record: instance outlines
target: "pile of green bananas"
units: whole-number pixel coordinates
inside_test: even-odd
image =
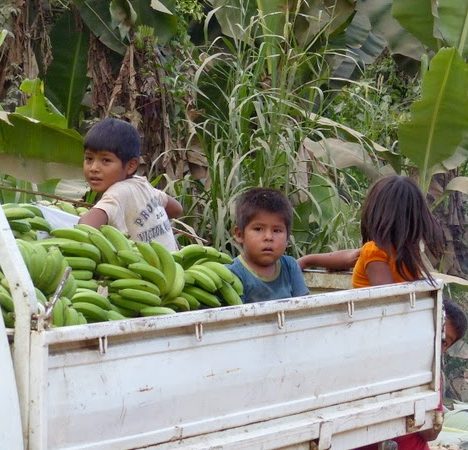
[[[69,266],[72,270],[52,311],[50,323],[54,326],[65,326],[142,316],[160,315],[205,308],[242,304],[241,297],[243,288],[239,278],[223,265],[233,261],[230,256],[212,247],[192,244],[172,253],[156,241],[150,243],[136,242],[129,239],[119,230],[109,225],[103,225],[99,229],[78,223],[74,228],[62,228],[49,230],[50,238],[37,240],[15,239],[30,274],[40,304],[47,306],[47,300],[55,291]],[[14,320],[14,309],[6,280],[3,276],[0,293],[0,304],[5,321],[10,327]],[[24,210],[29,211],[26,207],[16,206]]]
[[[90,210],[83,206],[75,206],[71,203],[66,201],[59,200],[55,201],[41,200],[40,204],[48,207],[58,209],[70,214],[80,216],[88,212]]]
[[[49,224],[38,207],[32,204],[22,203],[9,203],[7,204],[3,204],[2,207],[13,234],[17,238],[29,241],[37,240],[37,231],[49,232],[51,228]]]
[[[37,240],[38,238],[37,232],[45,232],[49,233],[51,229],[50,225],[44,217],[40,208],[34,204],[26,203],[8,203],[1,205],[9,224],[15,238],[23,239],[28,241]],[[50,202],[43,200],[39,204],[55,209],[58,209],[71,214],[79,216],[89,211],[84,207],[75,207],[70,203],[63,201]]]

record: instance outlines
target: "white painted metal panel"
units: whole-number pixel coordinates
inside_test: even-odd
[[[268,311],[275,305],[248,305],[237,308],[236,318],[223,321],[223,313],[219,310],[216,322],[204,323],[202,339],[198,341],[193,329],[207,312],[187,313],[185,326],[170,327],[170,318],[166,316],[164,329],[152,329],[147,322],[147,332],[107,336],[107,353],[100,354],[96,340],[51,344],[46,377],[48,381],[47,395],[47,448],[134,448],[270,420],[350,402],[423,385],[430,395],[438,390],[432,388],[435,339],[434,305],[433,292],[428,292],[411,307],[407,296],[391,297],[380,303],[360,301],[355,304],[352,318],[346,304],[324,307],[317,306],[315,296],[303,299],[303,308],[294,310],[292,301],[279,301],[285,313],[284,328],[279,328],[277,315]],[[322,294],[324,300],[335,294]],[[159,318],[152,318],[153,324],[157,324]],[[230,317],[232,307],[225,310]]]
[[[2,315],[0,313],[0,363],[1,371],[0,394],[0,415],[1,419],[0,434],[0,449],[19,450],[23,450],[23,441],[18,393],[9,345],[6,331]]]
[[[2,208],[0,206],[0,266],[9,283],[10,290],[15,306],[15,333],[16,339],[11,346],[11,350],[15,372],[15,382],[11,382],[8,372],[12,362],[5,361],[2,365],[5,369],[5,378],[1,380],[4,385],[3,389],[15,390],[19,403],[19,410],[21,417],[15,417],[17,412],[14,405],[15,401],[11,398],[11,402],[5,404],[5,409],[3,416],[11,414],[10,418],[12,427],[9,431],[12,438],[12,443],[17,442],[13,437],[16,428],[14,424],[20,422],[22,426],[23,440],[27,446],[29,426],[29,386],[30,378],[29,367],[30,345],[30,332],[31,314],[37,312],[37,303],[33,285]],[[6,339],[5,327],[1,327],[2,339]],[[8,357],[6,352],[3,357]]]

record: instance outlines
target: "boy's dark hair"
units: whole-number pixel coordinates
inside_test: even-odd
[[[364,203],[361,218],[361,232],[363,243],[373,241],[390,255],[395,256],[397,272],[407,281],[421,278],[424,274],[433,283],[433,278],[423,263],[420,250],[420,241],[424,242],[434,255],[439,255],[443,249],[443,238],[442,229],[428,208],[425,198],[416,183],[408,177],[395,175],[381,178],[372,186]]]
[[[94,151],[108,151],[114,153],[124,164],[134,158],[139,158],[140,154],[140,137],[136,128],[129,123],[119,119],[111,118],[106,118],[92,126],[84,138],[84,149]]]
[[[458,304],[445,298],[444,297],[443,302],[446,318],[450,320],[457,334],[457,341],[463,338],[467,330],[468,324],[468,320],[464,311]]]
[[[244,192],[238,199],[236,203],[236,223],[239,229],[243,231],[259,211],[264,211],[281,215],[283,219],[289,236],[291,229],[293,213],[292,207],[288,199],[282,192],[276,189],[259,187],[257,188],[252,188]]]

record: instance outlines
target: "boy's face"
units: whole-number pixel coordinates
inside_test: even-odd
[[[266,267],[275,265],[277,261],[284,253],[287,247],[288,235],[286,225],[282,216],[278,214],[260,210],[243,230],[236,228],[234,233],[237,242],[243,246],[243,257],[252,269],[261,269]]]
[[[136,171],[139,161],[135,158],[124,164],[114,153],[107,151],[99,151],[85,150],[83,168],[85,178],[92,190],[99,193],[105,192],[110,186],[119,181],[125,180]]]
[[[444,352],[452,345],[458,340],[457,331],[451,320],[448,318],[446,318],[445,325],[445,337],[442,342],[442,351]]]

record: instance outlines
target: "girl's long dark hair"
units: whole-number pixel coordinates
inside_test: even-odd
[[[372,186],[364,203],[361,218],[361,232],[363,243],[373,241],[396,260],[396,269],[402,278],[409,281],[426,277],[433,283],[433,278],[422,260],[420,248],[421,240],[434,255],[440,255],[443,250],[444,241],[441,227],[430,211],[423,195],[416,183],[408,177],[400,176],[388,176],[379,180]]]

